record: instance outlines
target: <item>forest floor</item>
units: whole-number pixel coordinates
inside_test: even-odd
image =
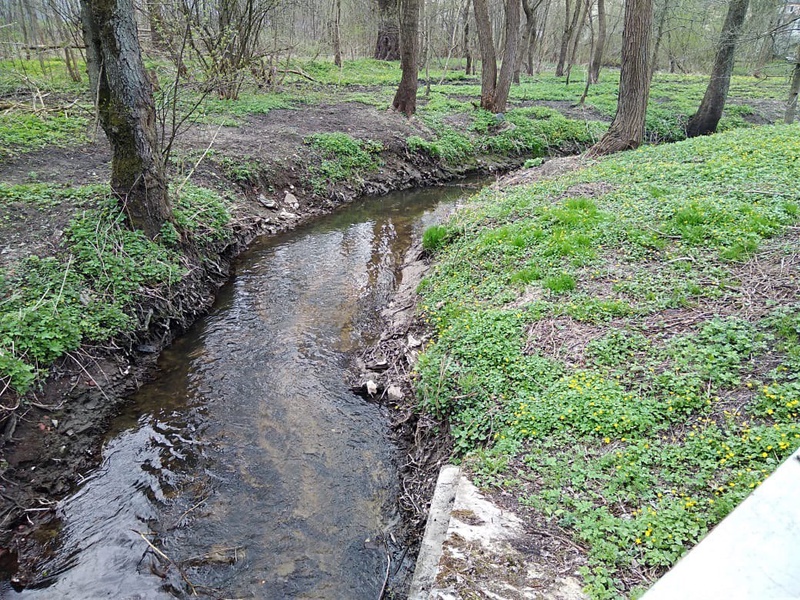
[[[419,326],[412,335],[426,347],[415,362],[417,409],[448,423],[454,450],[474,483],[489,493],[496,503],[521,517],[527,528],[514,564],[556,563],[558,574],[580,575],[586,594],[595,599],[638,597],[800,446],[800,275],[798,125],[745,129],[620,154],[597,162],[572,160],[578,168],[543,180],[536,168],[513,173],[473,198],[450,222],[426,236],[433,267],[420,285]],[[443,573],[438,585],[463,598],[495,594],[498,575],[476,556]],[[536,574],[522,586],[536,588],[543,583]]]
[[[38,525],[96,463],[104,429],[125,398],[155,373],[157,353],[210,307],[216,290],[229,276],[233,258],[257,236],[288,230],[361,195],[380,195],[394,189],[433,185],[472,172],[502,172],[530,160],[580,151],[600,135],[613,111],[614,80],[597,93],[595,104],[576,108],[573,100],[581,85],[566,87],[555,81],[515,88],[511,108],[502,120],[475,108],[477,86],[474,79],[447,80],[421,101],[420,114],[410,121],[386,109],[393,82],[375,86],[355,72],[345,84],[310,93],[301,86],[271,95],[251,93],[238,102],[208,101],[196,121],[178,136],[169,162],[178,227],[148,247],[122,230],[107,191],[110,152],[101,132],[91,128],[87,110],[58,108],[68,94],[58,89],[49,100],[53,110],[27,110],[20,100],[28,91],[0,89],[14,106],[0,116],[0,310],[0,402],[3,406],[0,565],[5,576],[34,581],[36,559],[47,541],[38,535]],[[744,79],[733,86],[728,128],[775,121],[780,110],[777,87]],[[654,142],[679,135],[680,107],[697,97],[694,80],[691,94],[655,95],[648,133]],[[145,278],[131,278],[153,254],[158,257]],[[99,270],[91,257],[100,255],[106,261]],[[305,68],[320,79],[325,72]]]

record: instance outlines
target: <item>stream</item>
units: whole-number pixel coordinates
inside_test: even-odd
[[[345,384],[352,357],[375,339],[380,326],[379,312],[393,293],[397,270],[412,242],[450,211],[463,190],[455,186],[360,201],[298,230],[259,241],[238,260],[235,277],[221,290],[213,311],[161,355],[158,379],[142,387],[108,433],[100,466],[86,478],[73,495],[59,504],[57,525],[51,530],[57,550],[41,567],[41,585],[6,597],[65,599],[123,598],[138,599],[187,597],[193,592],[215,598],[268,598],[378,599],[400,551],[402,525],[398,507],[397,451],[389,436],[387,411],[353,394]]]

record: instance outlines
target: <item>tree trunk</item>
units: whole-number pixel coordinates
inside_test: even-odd
[[[524,50],[528,53],[527,62],[527,71],[528,75],[532,75],[541,71],[541,64],[543,59],[544,49],[543,39],[545,35],[537,35],[538,31],[534,30],[530,39],[530,45]],[[548,16],[552,1],[548,0],[544,4],[544,8],[541,15],[538,16],[537,20],[542,23],[546,24],[548,20]],[[540,48],[537,59],[537,46],[541,47]],[[536,66],[534,70],[534,62],[536,62]]]
[[[714,133],[721,118],[726,101],[735,60],[735,49],[748,9],[748,0],[731,0],[719,41],[709,84],[697,112],[692,116],[687,125],[687,137],[694,137]]]
[[[570,7],[574,4],[569,0],[565,0],[565,25],[561,41],[558,60],[555,73],[556,76],[563,76],[568,54],[570,42],[572,40],[573,34],[577,26],[578,19],[582,10],[582,4],[581,0],[575,0],[574,5],[574,12],[571,12]]]
[[[490,111],[494,106],[497,81],[497,70],[496,57],[493,39],[493,35],[487,0],[473,0],[473,4],[481,58],[481,107]]]
[[[598,27],[588,74],[588,84],[597,84],[599,81],[599,75],[602,63],[607,29],[605,7],[605,0],[597,0],[597,21]]]
[[[466,0],[463,16],[463,24],[464,22],[463,31],[464,31],[463,42],[464,55],[466,64],[465,67],[465,74],[467,75],[474,74],[474,67],[470,48],[469,31],[469,10],[471,2],[470,0]]]
[[[759,78],[762,76],[761,70],[775,57],[775,37],[784,11],[773,9],[772,14],[766,34],[764,34],[755,64],[753,72],[753,76]]]
[[[584,106],[591,84],[589,70],[591,70],[591,64],[594,58],[595,52],[595,30],[591,7],[590,6],[587,12],[588,16],[590,36],[590,60],[587,69],[587,76],[585,79],[585,83],[582,94],[577,103],[578,106]],[[569,82],[569,76],[566,81]]]
[[[155,113],[152,90],[143,65],[131,0],[81,0],[81,18],[87,50],[87,63],[92,89],[96,94],[99,119],[112,148],[111,186],[128,218],[130,225],[141,230],[152,239],[158,235],[163,224],[172,218],[162,157],[157,142]]]
[[[473,0],[481,55],[482,70],[481,79],[481,108],[496,113],[505,111],[512,80],[516,59],[520,21],[520,0],[506,0],[505,41],[503,54],[504,58],[498,78],[496,55],[494,47],[492,27],[489,15],[487,0]]]
[[[150,40],[152,47],[160,50],[164,48],[163,20],[162,5],[162,0],[147,0],[146,4],[147,6],[148,17],[150,28]]]
[[[496,113],[505,112],[516,63],[520,25],[520,0],[506,0],[505,44],[502,62],[495,92],[494,105],[490,110]]]
[[[340,31],[341,13],[341,0],[334,0],[332,36],[333,40],[334,62],[335,66],[342,68],[341,43]]]
[[[535,4],[531,7],[530,0],[522,0],[522,5],[523,11],[526,17],[526,21],[523,35],[521,37],[521,44],[517,52],[516,63],[514,77],[514,82],[519,84],[519,77],[526,54],[530,55],[530,49],[532,45],[537,25],[536,11],[543,0],[536,0]],[[526,69],[526,74],[531,74],[532,66],[529,64]]]
[[[646,112],[650,86],[649,51],[653,13],[652,0],[626,0],[625,4],[618,107],[616,114],[607,132],[588,152],[587,156],[598,156],[638,147],[643,141]]]
[[[588,12],[591,8],[589,4],[591,0],[581,0],[580,5],[580,16],[578,20],[577,25],[573,33],[573,37],[567,63],[566,74],[566,85],[569,85],[572,68],[574,65],[578,45]]]
[[[419,0],[401,0],[400,27],[400,54],[402,77],[393,101],[393,108],[409,117],[415,113],[418,81],[419,29]]]
[[[374,58],[378,60],[397,60],[401,58],[400,39],[400,30],[398,26],[398,0],[378,0],[379,24],[376,44]]]
[[[654,48],[651,63],[651,78],[657,69],[659,52],[662,39],[663,39],[665,22],[669,6],[669,1],[665,0],[664,5],[659,15],[656,36]]]
[[[798,44],[795,57],[795,61],[791,83],[790,92],[783,121],[787,124],[793,123],[796,111],[798,100],[798,95],[800,92],[800,44]]]

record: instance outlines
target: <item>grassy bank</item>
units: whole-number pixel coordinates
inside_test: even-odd
[[[170,297],[170,290],[186,275],[191,262],[185,251],[214,254],[216,242],[224,244],[231,236],[229,202],[213,191],[188,184],[173,195],[174,224],[167,225],[158,240],[152,242],[140,232],[127,229],[119,205],[106,185],[69,187],[41,184],[0,184],[0,228],[8,242],[14,241],[27,220],[44,222],[55,228],[62,222],[66,223],[57,245],[26,249],[26,253],[0,271],[0,397],[7,391],[22,395],[44,377],[53,361],[77,349],[84,343],[97,344],[124,333],[142,332],[149,317],[145,308],[154,297]]]
[[[511,494],[530,521],[561,531],[584,551],[583,579],[592,598],[638,595],[769,475],[800,443],[800,306],[797,301],[800,248],[796,225],[800,218],[800,139],[797,125],[745,130],[627,153],[551,181],[481,193],[447,225],[427,232],[425,244],[436,256],[436,267],[421,286],[422,313],[437,335],[417,367],[420,408],[448,420],[457,451],[483,486]]]

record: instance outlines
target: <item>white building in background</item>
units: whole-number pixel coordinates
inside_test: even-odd
[[[781,16],[779,23],[783,27],[780,27],[775,37],[775,53],[793,61],[797,45],[800,44],[800,0],[786,0],[783,5]]]

